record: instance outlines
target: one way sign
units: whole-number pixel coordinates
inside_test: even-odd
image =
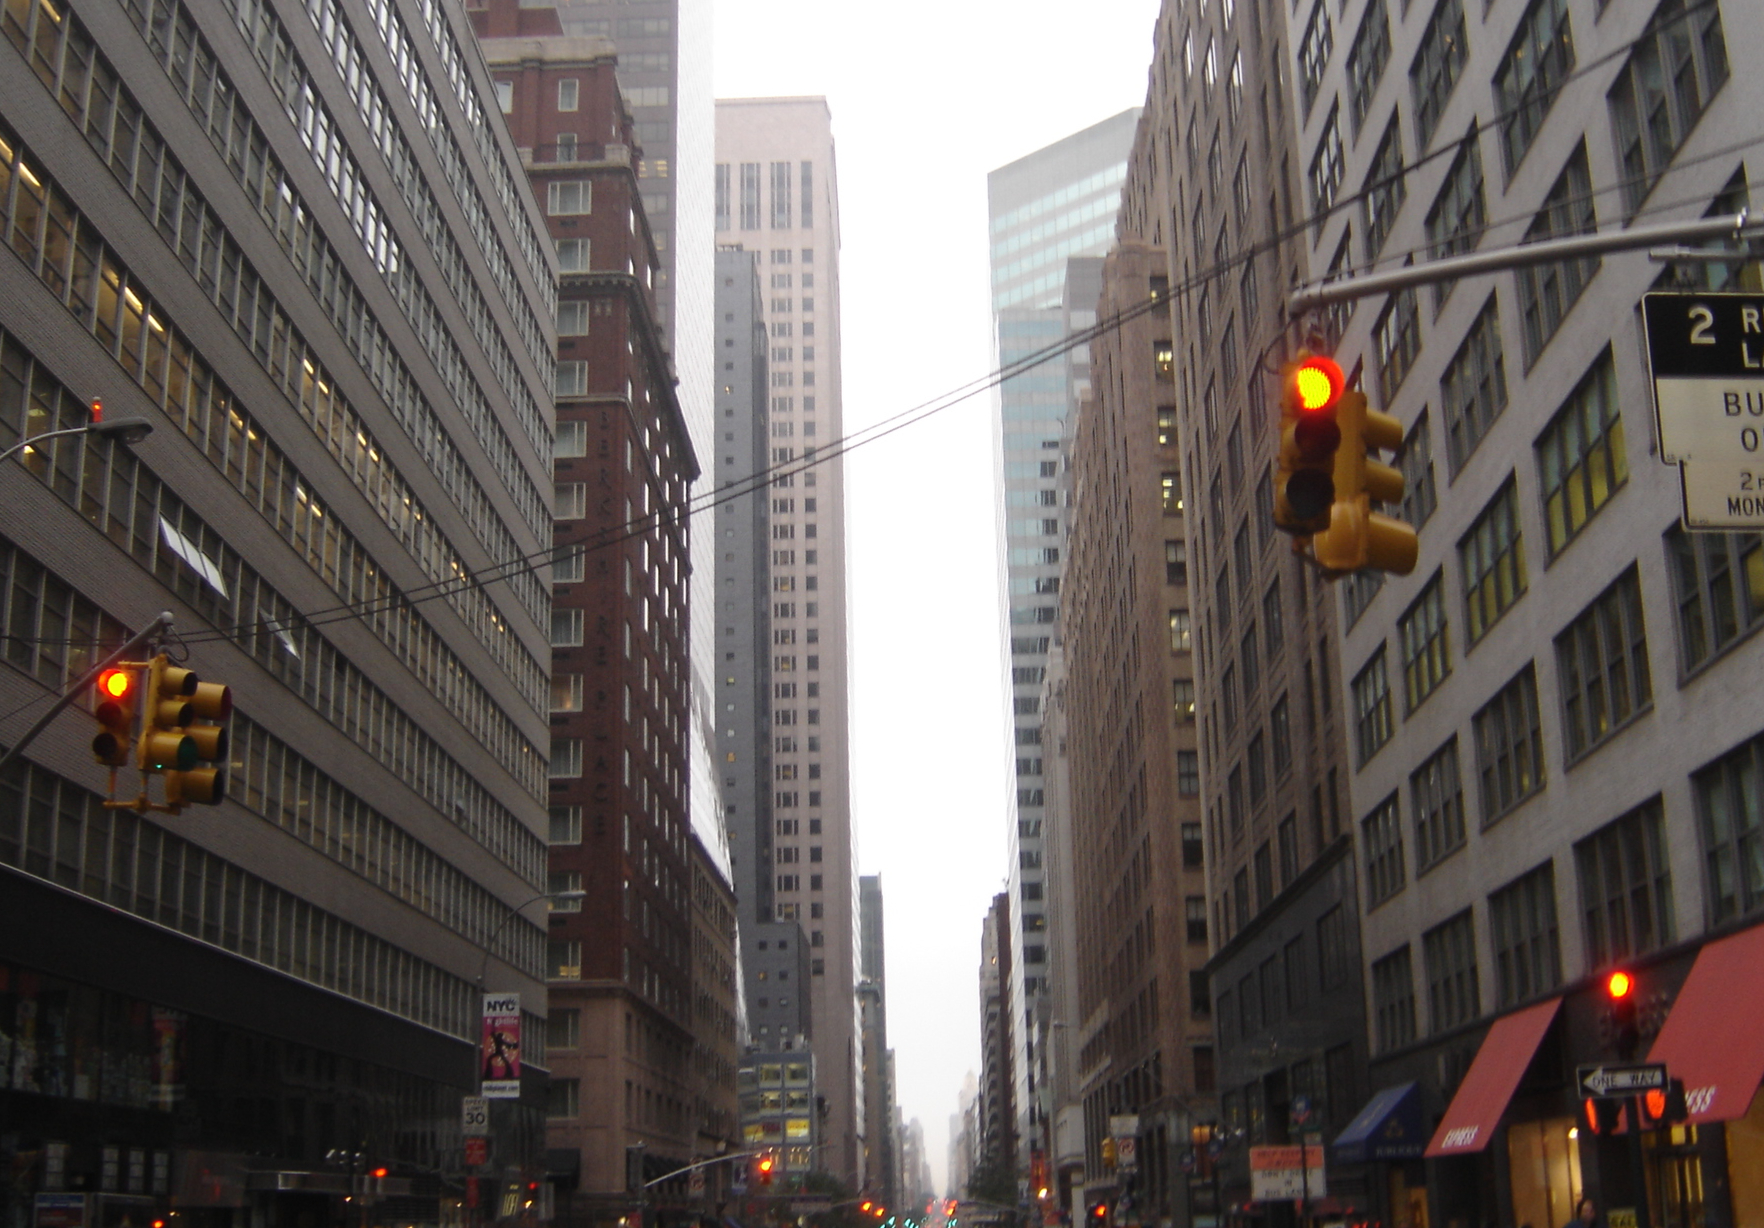
[[[1668,1086],[1667,1067],[1661,1063],[1640,1063],[1636,1064],[1606,1064],[1595,1066],[1578,1066],[1577,1076],[1582,1095],[1598,1098],[1620,1098],[1652,1090],[1663,1090]]]

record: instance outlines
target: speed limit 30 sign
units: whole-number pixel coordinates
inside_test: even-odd
[[[1686,527],[1696,529],[1764,528],[1764,294],[1645,294],[1643,308],[1662,462],[1680,465]]]

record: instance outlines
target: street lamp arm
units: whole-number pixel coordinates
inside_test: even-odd
[[[483,991],[489,961],[497,940],[510,923],[520,916],[526,908],[541,900],[560,899],[582,899],[587,893],[581,890],[569,890],[558,892],[541,892],[512,908],[491,932],[484,942],[484,952],[476,980],[477,989]]]
[[[0,463],[42,441],[66,436],[90,434],[117,439],[124,443],[138,442],[152,432],[153,424],[145,418],[127,418],[106,422],[94,422],[79,426],[44,432],[22,439],[0,452]]]
[[[667,1182],[687,1173],[723,1162],[750,1158],[764,1154],[759,1151],[730,1153],[713,1157],[677,1168],[658,1178],[645,1182],[642,1188],[646,1189]]]

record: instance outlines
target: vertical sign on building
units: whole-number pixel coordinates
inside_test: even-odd
[[[521,1027],[519,993],[485,994],[483,1001],[480,1055],[481,1069],[481,1095],[488,1099],[518,1099],[520,1094],[520,1063]]]

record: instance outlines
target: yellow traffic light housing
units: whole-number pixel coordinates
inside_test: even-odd
[[[141,733],[137,746],[137,766],[143,774],[184,771],[196,764],[196,744],[182,729],[191,720],[187,695],[194,690],[197,680],[193,672],[168,665],[165,656],[153,657],[148,666]]]
[[[225,796],[224,762],[228,749],[228,736],[224,724],[233,709],[230,688],[222,684],[202,682],[193,670],[171,665],[162,654],[149,662],[143,725],[137,753],[137,765],[144,775],[155,772],[163,777],[165,808],[176,814],[185,804],[218,804]]]
[[[94,756],[99,763],[113,767],[127,766],[134,741],[134,724],[140,692],[140,677],[137,668],[113,667],[102,671],[97,680],[94,699],[94,714],[101,728],[91,743]]]
[[[1355,390],[1342,393],[1334,413],[1341,443],[1334,456],[1333,493],[1326,531],[1318,531],[1312,541],[1318,563],[1332,571],[1345,573],[1369,568],[1406,576],[1414,569],[1418,555],[1418,538],[1413,528],[1404,522],[1371,510],[1370,503],[1397,504],[1403,497],[1405,482],[1399,471],[1368,456],[1374,450],[1397,451],[1404,440],[1401,424],[1388,414],[1369,409],[1364,393]]]
[[[1274,495],[1274,522],[1279,529],[1303,538],[1329,529],[1331,507],[1337,497],[1335,462],[1343,437],[1336,413],[1346,382],[1340,367],[1328,357],[1301,351],[1297,358],[1283,367],[1280,392],[1281,428]]]

